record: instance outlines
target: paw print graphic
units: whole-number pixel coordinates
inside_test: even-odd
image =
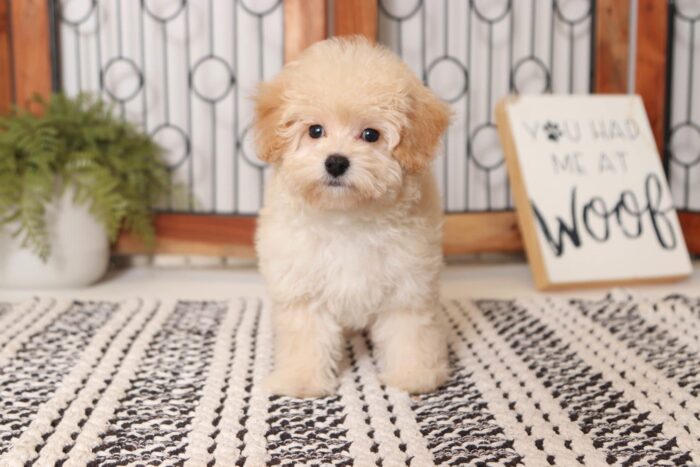
[[[554,142],[558,142],[558,141],[562,135],[562,133],[557,124],[547,120],[543,128],[546,134],[548,139]]]

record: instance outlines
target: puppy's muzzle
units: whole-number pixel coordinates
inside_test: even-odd
[[[349,159],[345,156],[338,154],[331,154],[325,161],[325,166],[326,170],[329,174],[335,178],[339,177],[345,173],[349,167],[350,163]]]

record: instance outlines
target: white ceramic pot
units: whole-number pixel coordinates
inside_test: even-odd
[[[47,208],[46,217],[48,228],[51,251],[49,258],[44,262],[30,250],[21,247],[21,239],[11,237],[8,227],[0,230],[0,288],[44,288],[77,287],[92,284],[105,274],[109,261],[109,242],[105,229],[89,211],[87,206],[76,204],[73,200],[73,190],[66,189],[63,195]]]

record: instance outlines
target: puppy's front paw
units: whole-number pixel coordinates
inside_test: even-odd
[[[326,396],[333,393],[336,385],[335,381],[327,378],[315,376],[309,373],[296,373],[280,370],[275,370],[263,380],[263,387],[272,394],[289,396],[299,398],[312,398]]]
[[[447,366],[434,368],[402,368],[401,370],[387,371],[380,375],[380,379],[385,385],[397,388],[408,392],[412,394],[419,394],[433,391],[443,384],[447,380],[449,373]]]

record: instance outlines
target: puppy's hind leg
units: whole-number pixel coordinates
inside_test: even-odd
[[[264,383],[267,390],[275,394],[302,398],[324,396],[332,393],[336,386],[336,371],[341,352],[342,330],[332,317],[321,312],[298,305],[282,305],[276,307],[273,316],[273,325],[275,333],[275,369],[266,379]]]
[[[379,316],[372,328],[372,336],[377,348],[381,373],[380,377],[383,383],[413,393],[423,393],[432,391],[445,382],[449,373],[446,338],[442,324],[435,311],[394,310]]]

